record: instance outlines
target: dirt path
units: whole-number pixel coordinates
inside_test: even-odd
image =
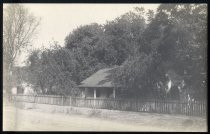
[[[181,118],[176,118],[172,116],[164,116],[150,115],[141,113],[141,116],[137,117],[133,117],[133,121],[131,118],[127,119],[126,118],[126,111],[123,116],[123,114],[117,115],[107,119],[103,118],[89,117],[81,115],[69,115],[54,113],[50,113],[40,112],[40,110],[32,109],[20,109],[16,108],[9,106],[11,107],[4,107],[3,112],[4,116],[3,117],[3,130],[6,131],[206,131],[207,127],[205,125],[205,120],[192,119],[192,120]],[[180,125],[179,121],[182,121],[182,125]],[[125,118],[121,118],[124,116]]]

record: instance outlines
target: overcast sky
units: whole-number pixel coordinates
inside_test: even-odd
[[[134,7],[144,7],[146,10],[151,9],[155,11],[159,4],[23,4],[24,6],[28,8],[30,12],[31,12],[37,17],[41,17],[41,23],[38,29],[38,33],[34,39],[32,43],[33,48],[40,48],[43,46],[49,48],[50,44],[49,42],[56,41],[58,41],[61,46],[63,46],[65,37],[74,29],[76,29],[78,26],[83,25],[89,24],[95,22],[99,24],[103,24],[107,21],[108,21],[112,20],[121,15],[129,11],[129,10],[133,10]],[[19,66],[25,60],[27,53],[23,53],[20,57],[18,61]]]

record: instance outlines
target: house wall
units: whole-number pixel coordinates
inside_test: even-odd
[[[96,90],[96,97],[99,98],[113,98],[113,88],[95,88]],[[82,89],[85,97],[89,98],[89,97],[93,98],[94,96],[94,88],[84,88],[86,89]]]
[[[107,89],[108,88],[105,88],[97,90],[98,94],[98,96],[96,97],[103,98],[113,98],[113,88]]]
[[[86,88],[84,92],[84,93],[86,97],[90,97],[93,98],[94,96],[94,89],[92,88],[87,88],[89,89]]]

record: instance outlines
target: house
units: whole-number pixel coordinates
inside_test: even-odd
[[[21,94],[26,95],[35,94],[35,92],[31,84],[25,83],[27,82],[22,82],[22,83],[16,86],[14,86],[11,90],[13,95],[14,93],[14,95],[17,94]]]
[[[117,96],[117,94],[120,88],[120,86],[114,86],[111,75],[116,68],[117,70],[117,67],[112,67],[114,68],[105,68],[100,70],[93,74],[89,77],[83,81],[82,81],[80,85],[76,86],[81,90],[82,95],[82,98],[116,98]]]

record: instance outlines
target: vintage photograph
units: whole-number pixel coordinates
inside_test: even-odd
[[[3,3],[3,131],[87,131],[120,132],[128,131],[147,132],[207,132],[207,17],[207,4],[197,3],[162,4],[158,3],[150,4],[137,3],[133,4],[93,4],[79,4],[68,3],[64,4],[28,3]]]

